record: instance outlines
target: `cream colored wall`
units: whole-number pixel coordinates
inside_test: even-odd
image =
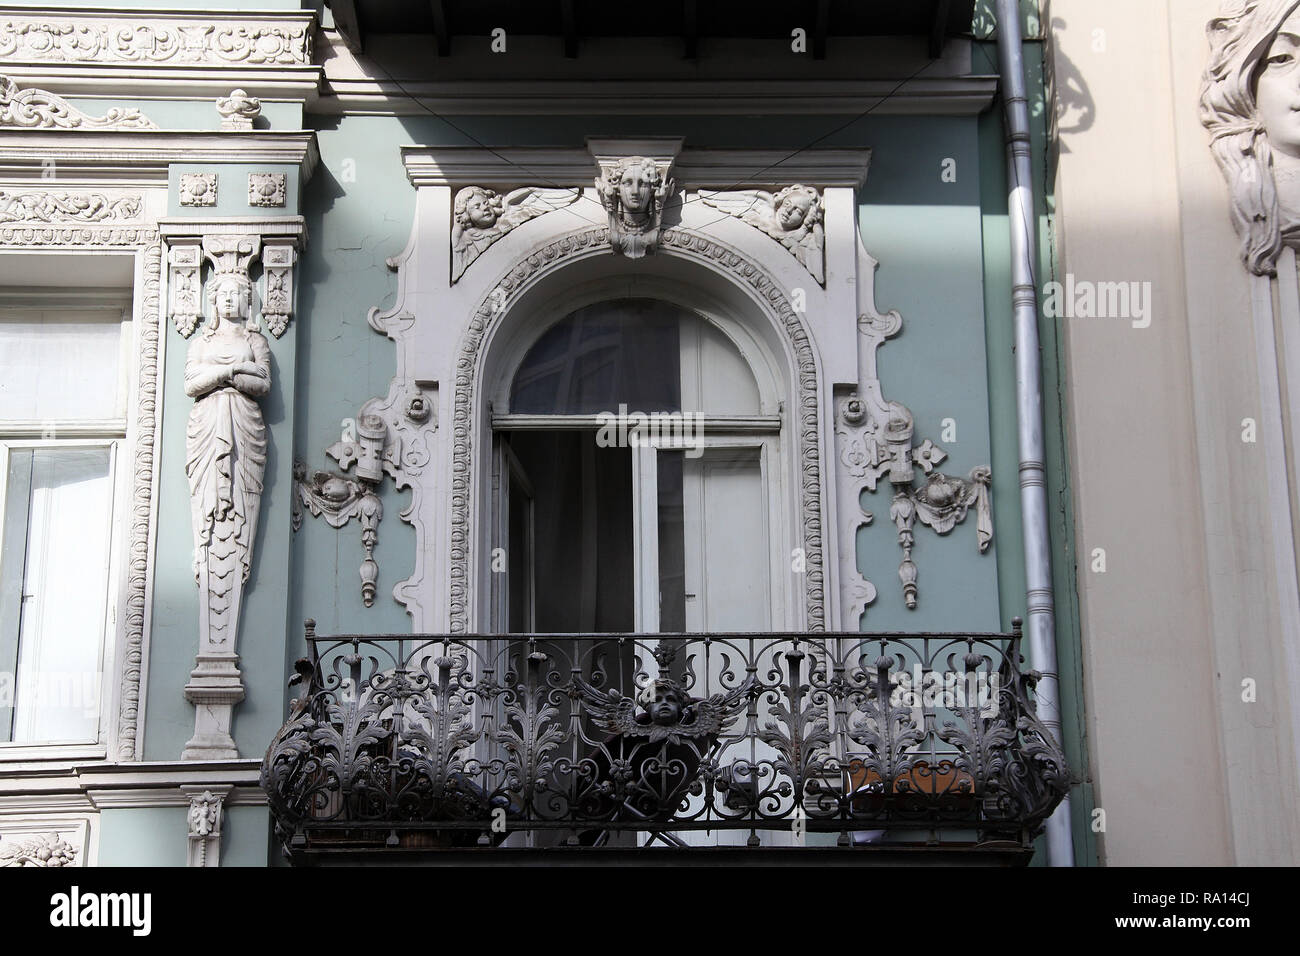
[[[1241,442],[1241,419],[1260,415],[1248,281],[1229,221],[1225,188],[1196,113],[1206,56],[1205,28],[1220,0],[1052,0],[1055,82],[1068,99],[1091,108],[1091,122],[1078,124],[1079,106],[1063,115],[1056,186],[1058,273],[1082,280],[1151,282],[1154,305],[1149,329],[1120,318],[1058,319],[1064,323],[1090,750],[1098,804],[1106,812],[1101,854],[1108,865],[1296,863],[1298,855],[1295,759],[1274,579],[1269,572],[1272,540],[1260,446]],[[1240,698],[1244,677],[1258,681],[1259,701],[1249,705]],[[1095,548],[1106,549],[1107,572],[1090,571]]]

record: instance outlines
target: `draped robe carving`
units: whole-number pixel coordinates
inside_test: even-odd
[[[214,649],[233,651],[232,635],[236,632],[243,585],[249,577],[251,552],[257,524],[266,461],[267,433],[258,402],[270,390],[270,352],[266,337],[239,321],[247,312],[247,288],[235,279],[221,278],[216,289],[218,319],[191,342],[186,361],[185,392],[196,401],[189,415],[186,437],[186,471],[189,483],[195,547],[195,574],[207,605],[201,614],[206,619],[208,644]]]

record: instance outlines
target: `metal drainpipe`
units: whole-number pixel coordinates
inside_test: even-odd
[[[1016,385],[1022,518],[1027,582],[1027,627],[1030,664],[1044,675],[1037,687],[1038,715],[1058,741],[1062,741],[1046,477],[1037,290],[1034,262],[1034,205],[1029,117],[1018,0],[997,0],[998,45],[1006,128],[1016,364]],[[1069,795],[1046,823],[1048,864],[1052,866],[1074,866]]]

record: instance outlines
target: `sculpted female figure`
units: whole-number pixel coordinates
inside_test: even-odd
[[[662,174],[653,158],[631,157],[620,161],[595,181],[597,192],[608,215],[611,247],[628,258],[639,258],[656,248],[662,224],[663,207],[673,188],[673,181]]]
[[[189,483],[195,544],[195,572],[208,604],[205,615],[210,645],[220,648],[236,630],[242,586],[249,576],[251,547],[256,529],[266,461],[267,433],[257,400],[270,390],[270,350],[264,335],[248,327],[252,290],[250,280],[241,273],[218,273],[208,293],[215,316],[189,346],[185,374],[185,393],[195,400],[188,422],[186,438],[186,471]]]
[[[1278,253],[1286,240],[1300,239],[1300,0],[1227,0],[1225,15],[1212,21],[1208,30],[1212,56],[1206,71],[1200,109],[1202,122],[1212,134],[1212,148],[1231,190],[1233,224],[1242,240],[1242,254],[1248,268],[1257,275],[1273,274]]]

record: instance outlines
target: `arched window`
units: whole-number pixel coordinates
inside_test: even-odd
[[[510,632],[682,632],[768,630],[776,623],[781,603],[775,545],[780,539],[779,416],[764,408],[755,368],[735,340],[715,322],[680,305],[655,299],[627,298],[593,303],[570,313],[538,335],[512,374],[507,407],[493,418],[496,447],[494,539],[505,564],[492,575],[494,628]]]

